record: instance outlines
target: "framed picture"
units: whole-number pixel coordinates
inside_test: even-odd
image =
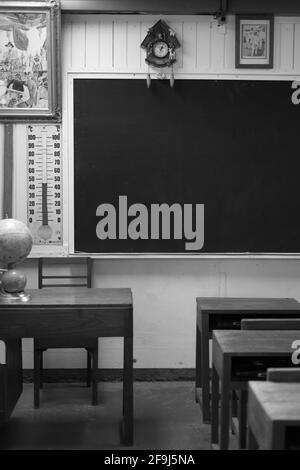
[[[274,42],[274,15],[236,15],[236,68],[273,68]]]
[[[60,26],[60,5],[59,0],[31,1],[0,1],[0,121],[13,120],[61,120],[60,57],[60,46],[59,42]]]

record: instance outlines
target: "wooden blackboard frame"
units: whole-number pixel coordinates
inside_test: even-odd
[[[64,184],[64,194],[68,196],[67,211],[65,211],[69,216],[65,216],[64,229],[68,236],[68,250],[69,256],[81,256],[88,253],[90,257],[98,259],[230,259],[253,260],[272,259],[277,260],[300,259],[300,252],[292,253],[266,253],[262,252],[252,253],[248,252],[234,253],[229,252],[223,253],[143,253],[107,253],[75,252],[74,241],[74,104],[73,100],[74,80],[79,79],[132,79],[145,80],[146,87],[146,73],[125,73],[97,72],[93,73],[79,72],[69,72],[67,82],[68,86],[67,93],[67,99],[64,104],[63,125],[65,132],[64,146],[67,151],[65,151],[65,157],[68,167],[68,177]],[[239,80],[286,81],[291,82],[299,78],[293,75],[275,75],[270,71],[264,71],[254,74],[241,71],[239,74],[231,74],[226,75],[222,74],[180,74],[176,75],[176,80],[193,80],[197,79],[214,80]]]

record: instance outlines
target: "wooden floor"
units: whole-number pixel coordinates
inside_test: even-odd
[[[41,407],[38,411],[33,409],[33,389],[32,384],[24,384],[24,391],[9,423],[2,427],[0,431],[0,449],[106,449],[115,450],[122,449],[119,443],[119,422],[121,414],[121,383],[99,383],[99,406],[93,408],[90,404],[90,390],[80,384],[46,384],[41,393]],[[202,450],[210,448],[210,426],[202,424],[201,410],[194,400],[194,382],[138,382],[134,384],[135,402],[135,444],[134,449],[141,449]]]

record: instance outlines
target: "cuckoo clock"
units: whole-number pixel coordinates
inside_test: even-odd
[[[173,64],[176,60],[176,49],[181,46],[175,34],[175,33],[163,20],[159,20],[155,25],[148,30],[148,32],[141,45],[146,51],[146,62],[150,66],[157,68],[172,67],[172,71],[170,81],[172,87],[174,82],[173,68]],[[151,80],[150,73],[148,73],[147,82],[149,87]]]

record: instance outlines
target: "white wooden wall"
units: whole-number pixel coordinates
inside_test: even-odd
[[[300,260],[147,260],[138,259],[134,260],[95,260],[94,265],[94,287],[132,287],[134,297],[134,354],[138,367],[194,367],[196,296],[271,296],[300,298]],[[225,32],[219,29],[212,17],[138,16],[64,15],[62,37],[63,96],[65,149],[66,160],[72,160],[71,150],[68,145],[68,126],[71,110],[71,103],[67,101],[68,75],[73,73],[118,74],[147,74],[147,68],[144,61],[145,54],[140,45],[148,29],[160,18],[165,19],[175,31],[182,45],[178,53],[178,61],[175,66],[175,77],[210,78],[251,78],[295,80],[300,78],[300,18],[275,18],[275,50],[273,70],[251,71],[235,69],[235,44],[234,17],[229,17]],[[14,216],[26,222],[26,164],[24,152],[25,144],[25,125],[14,125],[15,167]],[[81,351],[48,351],[45,362],[46,367],[84,367],[85,357]],[[100,367],[121,367],[121,342],[116,339],[103,339],[100,343]],[[24,265],[28,276],[28,287],[37,287],[37,276],[36,263],[32,260]],[[32,344],[30,340],[24,340],[24,367],[32,367]],[[0,165],[3,157],[3,145],[0,145]],[[68,179],[67,164],[64,169],[64,178]],[[0,142],[3,142],[3,132],[0,126]],[[68,210],[69,202],[65,196],[65,209]],[[0,173],[0,195],[2,191],[2,177]]]
[[[147,66],[144,60],[145,54],[140,45],[148,30],[159,18],[163,18],[174,30],[182,45],[177,54],[177,62],[174,67],[177,74],[253,75],[257,75],[257,71],[243,71],[235,69],[235,16],[228,16],[226,28],[218,28],[217,23],[211,16],[144,16],[70,15],[63,15],[63,71],[84,71],[138,73],[147,72]],[[258,75],[294,75],[300,73],[300,18],[277,17],[275,21],[275,42],[274,69],[269,71],[261,71]]]

